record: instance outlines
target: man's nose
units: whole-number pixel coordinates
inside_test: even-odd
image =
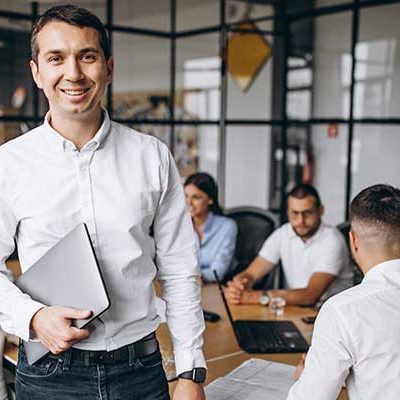
[[[78,60],[72,58],[67,61],[66,65],[65,78],[70,81],[77,81],[82,79],[83,78],[83,74],[79,64]]]
[[[299,219],[302,225],[303,224],[304,224],[306,218],[304,214],[305,213],[299,213]]]

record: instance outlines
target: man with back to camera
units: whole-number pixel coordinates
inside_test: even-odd
[[[352,254],[365,276],[360,284],[329,299],[322,307],[316,321],[311,346],[306,357],[304,371],[289,393],[288,400],[336,400],[344,382],[347,388],[350,399],[374,400],[379,399],[392,400],[399,399],[400,352],[400,190],[391,186],[378,184],[363,190],[353,200],[350,207],[351,230],[349,235]]]
[[[180,179],[171,155],[165,145],[153,137],[142,134],[111,121],[100,103],[106,87],[112,80],[113,64],[105,30],[100,20],[87,10],[73,6],[57,6],[46,11],[35,24],[31,37],[32,57],[30,65],[34,80],[48,99],[49,109],[43,125],[0,147],[0,253],[2,260],[0,279],[0,323],[5,330],[26,340],[39,339],[52,353],[31,366],[27,363],[23,345],[20,349],[16,379],[17,399],[93,399],[106,398],[153,400],[169,399],[168,388],[154,332],[159,324],[160,319],[156,312],[153,278],[159,278],[167,306],[166,315],[174,346],[176,372],[180,377],[173,396],[175,400],[204,400],[202,383],[205,378],[205,363],[202,351],[202,335],[204,324],[200,302],[199,272],[196,256],[195,238]],[[46,307],[22,293],[6,278],[4,261],[14,248],[14,236],[17,241],[22,272],[26,270],[50,248],[82,221],[87,224],[111,300],[111,306],[94,324],[94,329],[77,329],[71,325],[71,320],[88,318],[91,312],[63,307]]]
[[[268,305],[271,296],[282,296],[288,305],[313,305],[324,295],[329,296],[350,286],[352,281],[352,275],[349,264],[349,257],[348,250],[343,237],[337,230],[324,224],[321,219],[324,211],[319,195],[315,188],[307,184],[301,184],[292,189],[287,198],[287,212],[289,222],[277,229],[265,242],[258,255],[246,269],[237,275],[228,283],[225,291],[228,301],[233,304],[255,304]],[[281,260],[287,290],[274,290],[264,291],[251,289],[255,283],[264,277],[271,269]]]

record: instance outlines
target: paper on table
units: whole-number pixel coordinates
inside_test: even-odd
[[[238,367],[227,375],[214,381],[205,388],[206,396],[207,400],[257,400],[261,399],[266,400],[286,400],[289,389],[295,381],[294,376],[294,367],[279,363],[254,358],[244,362]]]

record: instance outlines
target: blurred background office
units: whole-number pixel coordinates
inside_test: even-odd
[[[375,182],[384,182],[399,186],[400,115],[400,0],[256,0],[252,1],[224,0],[69,0],[91,10],[101,18],[108,28],[116,61],[114,80],[104,100],[113,118],[159,138],[170,145],[183,179],[196,171],[206,171],[216,178],[220,192],[220,203],[224,209],[246,205],[271,210],[284,219],[284,194],[301,181],[313,183],[320,192],[326,208],[325,222],[336,225],[346,220],[348,200],[362,188]],[[34,87],[28,67],[29,53],[29,33],[33,20],[48,7],[65,1],[0,0],[0,143],[8,140],[39,124],[46,110],[44,98]]]

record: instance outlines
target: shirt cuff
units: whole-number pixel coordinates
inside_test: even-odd
[[[29,296],[25,296],[19,303],[16,310],[18,316],[15,325],[14,334],[24,340],[29,341],[31,337],[30,324],[33,317],[41,308],[46,307],[43,304],[33,300]]]
[[[189,371],[195,368],[199,368],[201,367],[206,368],[206,362],[202,350],[179,350],[174,352],[175,356],[175,367],[177,376],[184,372]]]

